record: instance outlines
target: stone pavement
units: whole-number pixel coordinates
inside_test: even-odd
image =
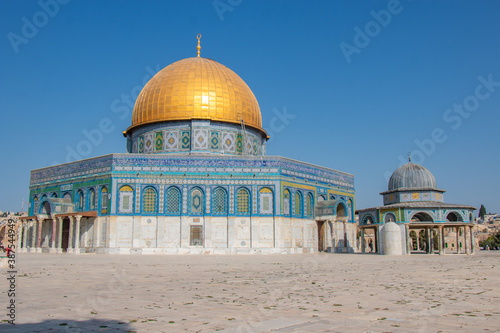
[[[265,332],[500,332],[500,251],[491,251],[469,256],[461,255],[415,255],[400,257],[348,254],[258,255],[196,255],[172,256],[20,254],[17,260],[16,326],[0,324],[2,332]],[[6,319],[8,281],[3,277],[0,284],[1,319]],[[2,277],[7,275],[2,268]]]

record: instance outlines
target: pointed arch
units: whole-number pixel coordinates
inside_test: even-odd
[[[220,187],[218,187],[213,191],[212,200],[212,210],[213,214],[218,215],[226,215],[227,213],[227,196],[228,198],[227,192],[224,188]]]
[[[132,187],[128,185],[123,185],[125,186],[120,187],[119,192],[118,209],[119,213],[132,213],[133,211],[134,199],[134,191]]]
[[[274,195],[273,191],[269,188],[268,187],[264,187],[259,190],[259,214],[262,215],[270,215],[274,213]]]
[[[192,214],[203,214],[204,210],[204,193],[201,188],[197,187],[195,187],[191,189],[190,196],[190,210]]]
[[[298,217],[302,217],[303,209],[303,199],[302,192],[299,190],[298,189],[295,193],[294,198],[294,205],[295,203],[294,210],[294,216]]]
[[[236,210],[237,214],[249,214],[250,212],[250,192],[247,188],[243,187],[242,187],[237,190],[236,199]]]
[[[147,214],[152,214],[156,213],[157,209],[157,192],[155,188],[150,186],[147,186],[143,191],[142,203],[143,207],[143,212]]]
[[[285,189],[283,193],[283,214],[286,216],[290,216],[291,214],[290,203],[291,197],[290,199],[291,194],[289,189]]]
[[[103,186],[101,189],[101,198],[100,203],[101,207],[100,208],[101,214],[107,214],[108,210],[109,195],[108,190],[106,186]]]
[[[170,186],[166,191],[166,206],[165,204],[167,214],[176,214],[176,215],[180,214],[181,210],[181,192],[178,187],[174,186]]]

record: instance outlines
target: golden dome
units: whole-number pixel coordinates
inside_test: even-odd
[[[245,125],[256,129],[267,135],[263,129],[259,105],[253,93],[245,82],[235,73],[225,66],[213,60],[199,57],[193,57],[178,61],[166,67],[156,74],[144,87],[138,97],[135,104],[132,117],[132,124],[126,131],[138,126],[157,122],[181,120],[203,119],[241,124],[242,119]]]

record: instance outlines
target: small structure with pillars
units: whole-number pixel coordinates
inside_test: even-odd
[[[473,231],[474,223],[472,212],[477,208],[466,205],[444,203],[443,195],[445,191],[437,188],[435,179],[431,172],[422,166],[411,162],[411,157],[409,162],[396,170],[390,178],[387,191],[380,193],[384,199],[384,206],[362,209],[355,211],[359,216],[359,227],[362,253],[373,253],[384,254],[384,236],[383,230],[387,223],[394,222],[400,227],[402,243],[400,254],[424,253],[431,254],[469,254],[474,253],[475,242]]]

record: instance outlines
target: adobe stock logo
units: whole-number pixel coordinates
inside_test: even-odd
[[[22,23],[21,31],[21,35],[11,32],[6,35],[15,53],[18,54],[20,44],[26,44],[38,34],[39,30],[47,25],[49,21],[49,19],[55,17],[59,13],[60,5],[68,4],[70,0],[39,0],[38,4],[42,10],[35,12],[30,21],[25,15],[21,19]]]
[[[371,43],[372,39],[376,37],[381,33],[382,29],[386,27],[391,23],[393,16],[401,13],[404,9],[399,0],[389,0],[387,4],[387,9],[383,9],[378,11],[370,10],[370,15],[375,19],[369,21],[365,24],[363,29],[357,26],[353,28],[355,35],[353,39],[353,45],[342,41],[339,46],[348,64],[352,62],[352,58],[353,54],[358,54]]]

